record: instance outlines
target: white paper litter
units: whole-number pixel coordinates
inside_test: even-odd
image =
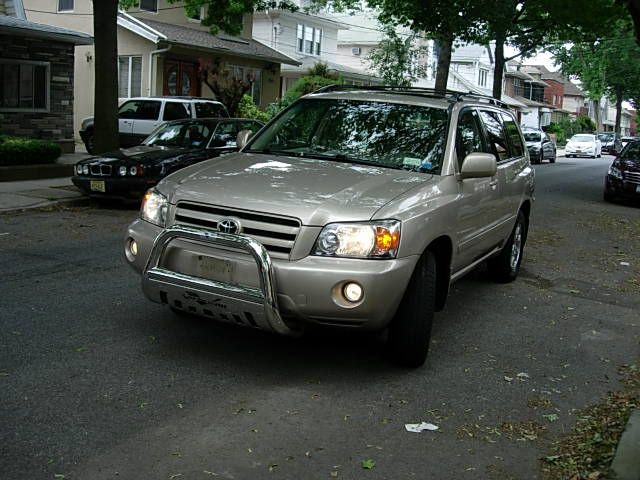
[[[426,430],[430,431],[434,431],[439,429],[439,427],[433,424],[425,422],[422,422],[418,424],[405,424],[405,428],[408,432],[419,433]]]
[[[630,266],[630,263],[628,262],[623,262],[625,261],[619,263],[621,264],[619,265],[624,266]]]

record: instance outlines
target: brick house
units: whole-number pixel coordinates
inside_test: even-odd
[[[93,43],[91,36],[67,29],[34,23],[26,20],[21,0],[0,0],[0,133],[9,135],[53,140],[60,144],[65,152],[74,152],[73,110],[74,62],[74,49],[76,45],[88,45]]]

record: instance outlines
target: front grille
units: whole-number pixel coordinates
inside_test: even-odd
[[[242,226],[242,232],[260,242],[271,255],[276,258],[288,258],[295,242],[298,233],[300,229],[300,222],[296,219],[265,214],[258,212],[249,212],[214,206],[209,206],[183,202],[179,202],[176,209],[174,224],[201,226],[216,230],[221,219],[226,218],[238,219]]]
[[[628,172],[624,172],[624,179],[628,182],[636,184],[640,184],[640,172],[630,172],[626,171]]]
[[[90,171],[91,175],[100,176],[110,176],[112,173],[112,165],[93,164],[91,165],[90,166]]]

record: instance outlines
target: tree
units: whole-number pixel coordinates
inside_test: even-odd
[[[630,100],[637,104],[640,100],[640,47],[637,43],[630,19],[618,20],[618,21],[607,38],[600,38],[590,42],[581,42],[570,45],[557,46],[551,49],[565,74],[575,76],[580,79],[590,98],[599,103],[600,99],[605,95],[616,102],[616,116],[615,131],[620,133],[620,128],[623,100]]]
[[[252,77],[247,79],[237,78],[231,71],[224,69],[220,58],[208,59],[201,58],[199,61],[199,72],[201,80],[208,86],[215,96],[216,99],[224,104],[232,117],[238,116],[238,111],[239,105],[244,95],[250,90],[255,79]]]
[[[424,48],[414,46],[417,39],[417,34],[399,35],[393,26],[386,25],[385,30],[385,36],[381,42],[371,50],[367,58],[370,62],[372,70],[384,80],[385,84],[396,86],[410,86],[420,77],[425,75],[427,69],[418,62],[425,54]]]

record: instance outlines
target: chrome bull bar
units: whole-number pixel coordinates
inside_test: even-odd
[[[282,319],[278,309],[274,274],[270,256],[262,244],[250,237],[239,234],[229,234],[204,228],[195,228],[184,226],[174,226],[162,231],[155,240],[146,265],[142,273],[142,285],[145,295],[151,300],[158,303],[166,303],[167,292],[181,295],[185,298],[194,298],[203,304],[217,306],[221,301],[240,311],[249,310],[257,318],[256,327],[285,335],[295,335]],[[171,241],[176,239],[181,239],[199,242],[213,246],[224,246],[243,250],[252,255],[257,265],[260,284],[260,288],[231,284],[184,274],[160,267],[160,261],[165,250]]]

